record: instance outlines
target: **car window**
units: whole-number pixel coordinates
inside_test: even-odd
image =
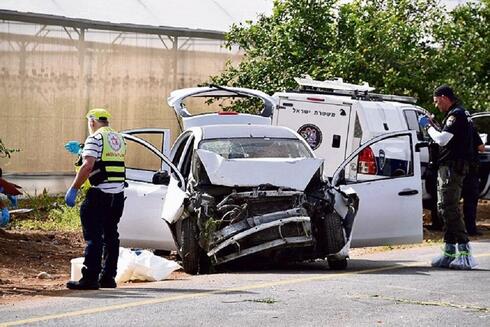
[[[175,145],[177,146],[172,159],[172,163],[176,166],[178,166],[183,152],[186,145],[189,137],[190,137],[190,134],[188,134],[188,135],[180,139],[179,143]]]
[[[300,158],[305,157],[309,158],[313,156],[307,146],[301,141],[297,139],[267,138],[231,138],[229,139],[219,139],[205,140],[200,143],[199,148],[202,149],[214,152],[227,159],[252,158]]]
[[[126,139],[127,151],[126,150],[125,162],[126,168],[131,169],[135,169],[153,171],[157,171],[161,169],[162,161],[161,159],[144,146],[131,140]]]
[[[187,179],[189,175],[191,166],[192,156],[194,149],[194,137],[191,137],[188,141],[186,146],[182,155],[182,161],[181,159],[179,168],[182,174],[186,180],[188,180]]]
[[[490,131],[490,116],[480,116],[478,117],[473,117],[473,121],[475,126],[483,141],[486,145],[490,145],[490,135],[489,137]]]
[[[345,177],[346,183],[356,183],[383,179],[398,178],[413,176],[413,156],[411,144],[411,140],[409,135],[404,135],[389,138],[379,141],[364,149],[348,163],[345,169]]]

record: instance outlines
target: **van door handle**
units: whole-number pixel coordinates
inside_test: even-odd
[[[418,190],[406,190],[399,192],[398,195],[401,196],[407,196],[414,195],[418,194]]]

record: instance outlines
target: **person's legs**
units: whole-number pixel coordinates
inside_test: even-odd
[[[444,240],[445,244],[442,255],[433,259],[432,266],[448,268],[453,261],[457,258],[456,249],[456,245],[458,241],[467,237],[464,224],[460,214],[459,206],[459,202],[461,191],[462,182],[464,175],[457,172],[451,167],[440,165],[438,175],[438,206],[440,217],[442,217],[444,222]]]
[[[115,283],[113,282],[117,272],[117,265],[119,253],[119,241],[118,224],[123,212],[124,204],[124,193],[119,193],[121,194],[109,195],[110,200],[110,204],[107,208],[103,226],[104,230],[104,238],[103,236],[104,248],[102,270],[100,277],[101,284],[106,287],[115,287]]]
[[[439,168],[438,181],[438,210],[440,215],[444,221],[444,242],[454,244],[464,240],[468,241],[466,230],[459,208],[459,203],[461,195],[461,190],[464,174],[457,173],[454,169],[447,166],[442,166]]]
[[[98,278],[101,267],[102,243],[102,234],[103,232],[101,212],[101,200],[97,195],[98,190],[90,188],[87,193],[86,197],[80,208],[80,215],[82,226],[83,235],[86,242],[86,245],[84,253],[84,266],[82,269],[82,278],[78,281],[71,281],[67,283],[67,287],[71,289],[99,289]]]
[[[463,208],[464,220],[467,231],[469,235],[477,235],[476,218],[478,202],[479,184],[478,176],[476,172],[472,170],[470,170],[469,174],[465,177],[463,183],[462,196],[464,201],[463,204]]]
[[[91,188],[87,193],[86,200],[82,203],[80,212],[83,229],[83,234],[86,244],[84,256],[85,256],[84,265],[86,269],[83,277],[96,280],[100,272],[101,266],[101,261],[103,242],[103,203],[104,199],[99,196],[101,191]]]

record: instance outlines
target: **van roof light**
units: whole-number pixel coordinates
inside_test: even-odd
[[[406,96],[390,95],[371,93],[376,89],[365,82],[359,85],[344,82],[342,78],[335,78],[330,80],[320,81],[313,79],[307,75],[300,78],[294,78],[299,85],[299,92],[305,93],[339,95],[349,96],[355,99],[378,101],[396,101],[398,102],[416,104],[417,98]]]

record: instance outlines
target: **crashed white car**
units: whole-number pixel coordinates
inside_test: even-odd
[[[260,91],[238,88],[206,87],[174,91],[169,99],[170,105],[182,119],[184,131],[175,142],[168,158],[161,151],[165,146],[158,148],[141,138],[145,134],[165,134],[165,130],[143,129],[125,132],[130,157],[132,141],[152,152],[151,156],[158,158],[159,167],[139,169],[128,164],[125,210],[119,227],[121,243],[126,246],[171,250],[176,249],[181,257],[185,271],[192,274],[209,272],[210,268],[232,263],[267,263],[326,258],[332,269],[345,269],[356,215],[361,202],[352,187],[358,162],[358,155],[364,147],[360,147],[336,170],[331,185],[322,175],[323,160],[316,158],[304,139],[291,129],[271,125],[270,115],[275,104],[272,98]],[[235,96],[258,97],[264,102],[264,109],[261,115],[218,113],[191,115],[183,105],[183,100],[191,96]],[[361,234],[359,245],[395,244],[421,241],[421,210],[414,213],[417,217],[398,226],[384,226],[386,222],[373,219]],[[414,176],[416,154],[412,132],[398,132],[379,137],[366,144],[366,146],[395,137],[402,138],[412,154],[409,173]],[[420,184],[416,190],[410,190],[411,184],[405,184],[401,196],[420,194]],[[385,180],[375,180],[379,195],[383,195],[382,187],[392,184]],[[136,150],[137,157],[143,156],[141,151]],[[407,200],[403,207],[410,209]]]

